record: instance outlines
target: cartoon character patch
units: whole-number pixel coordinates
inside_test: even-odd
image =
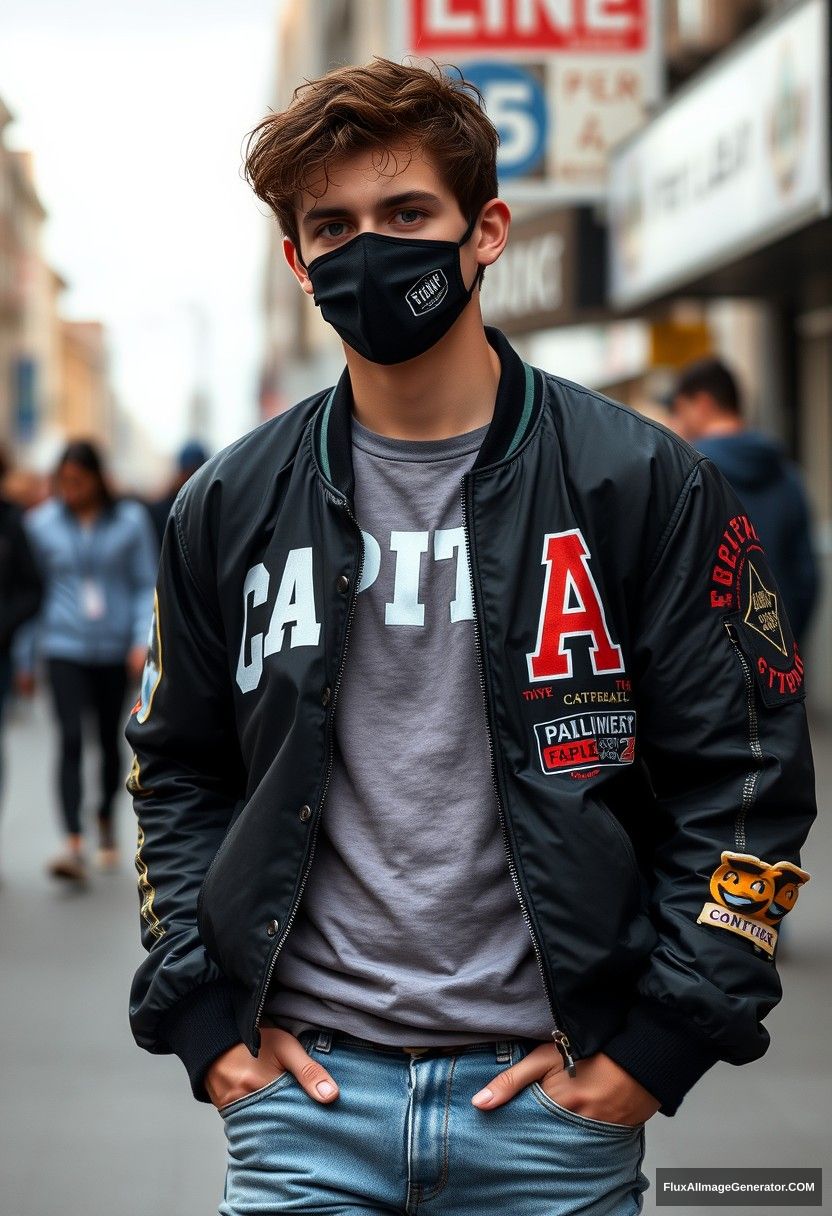
[[[736,626],[741,646],[751,663],[764,705],[771,707],[804,696],[804,666],[791,630],[779,590],[756,530],[747,515],[736,515],[728,522],[718,544],[711,575],[710,606],[730,614]]]
[[[154,603],[148,639],[147,655],[141,681],[140,695],[131,713],[135,714],[138,722],[143,724],[150,714],[153,698],[162,676],[162,653],[159,620],[158,596],[154,593]]]
[[[705,903],[696,922],[728,930],[752,942],[770,956],[774,954],[778,935],[777,928],[785,915],[795,906],[800,887],[809,881],[810,874],[789,861],[767,862],[753,855],[723,850],[720,863],[711,877],[709,887],[712,900]]]

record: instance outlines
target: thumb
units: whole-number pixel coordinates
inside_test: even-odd
[[[294,1076],[303,1089],[315,1100],[322,1103],[333,1102],[339,1095],[339,1088],[334,1079],[318,1061],[308,1055],[300,1041],[293,1036],[286,1034],[282,1039],[280,1050],[280,1061]]]

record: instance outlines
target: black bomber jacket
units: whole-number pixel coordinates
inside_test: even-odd
[[[485,330],[502,363],[494,414],[473,466],[460,483],[475,619],[475,634],[494,785],[510,873],[534,947],[551,1012],[552,1036],[566,1064],[603,1050],[674,1114],[685,1092],[719,1059],[739,1065],[762,1056],[770,1039],[761,1022],[782,995],[776,968],[777,927],[808,879],[798,855],[816,811],[803,664],[754,523],[716,466],[669,430],[595,391],[526,365],[498,330]],[[125,732],[135,756],[128,783],[138,820],[137,867],[145,957],[132,984],[129,1019],[139,1046],[181,1056],[196,1098],[205,1101],[204,1072],[220,1053],[241,1040],[257,1055],[260,1020],[277,956],[293,926],[313,857],[333,761],[333,725],[364,554],[353,507],[350,380],[346,369],[335,387],[304,400],[226,447],[198,471],[178,494],[164,533],[152,630],[141,693]]]

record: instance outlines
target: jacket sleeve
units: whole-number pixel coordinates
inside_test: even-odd
[[[803,666],[771,571],[751,520],[733,490],[710,460],[702,457],[690,471],[644,577],[634,647],[640,750],[655,797],[641,843],[658,941],[638,982],[638,998],[624,1027],[602,1048],[660,1101],[663,1113],[673,1115],[686,1092],[717,1059],[740,1065],[763,1056],[770,1040],[762,1021],[782,996],[776,966],[777,919],[809,876],[799,866],[799,852],[816,813],[813,763],[804,700]]]
[[[43,596],[43,582],[19,514],[15,511],[10,513],[8,521],[10,586],[7,593],[0,601],[0,649],[6,649],[10,644],[13,636],[18,629],[37,614]]]
[[[158,570],[148,652],[138,701],[124,731],[135,757],[127,783],[138,822],[137,867],[142,939],[147,955],[135,974],[130,995],[130,1024],[137,1043],[152,1053],[178,1053],[188,1071],[195,1098],[209,1101],[203,1082],[205,1071],[217,1055],[241,1040],[234,1014],[231,984],[207,953],[197,925],[197,900],[202,881],[244,793],[244,775],[233,717],[228,658],[215,590],[198,583],[188,554],[202,544],[199,511],[189,510],[182,492],[166,526]]]

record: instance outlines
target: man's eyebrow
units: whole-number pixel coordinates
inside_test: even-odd
[[[434,194],[428,191],[411,190],[379,200],[376,209],[380,211],[396,206],[419,202],[429,204],[438,204],[441,200]],[[320,207],[314,207],[304,214],[302,222],[307,223],[320,219],[338,217],[350,214],[350,209],[345,206],[324,206]]]

